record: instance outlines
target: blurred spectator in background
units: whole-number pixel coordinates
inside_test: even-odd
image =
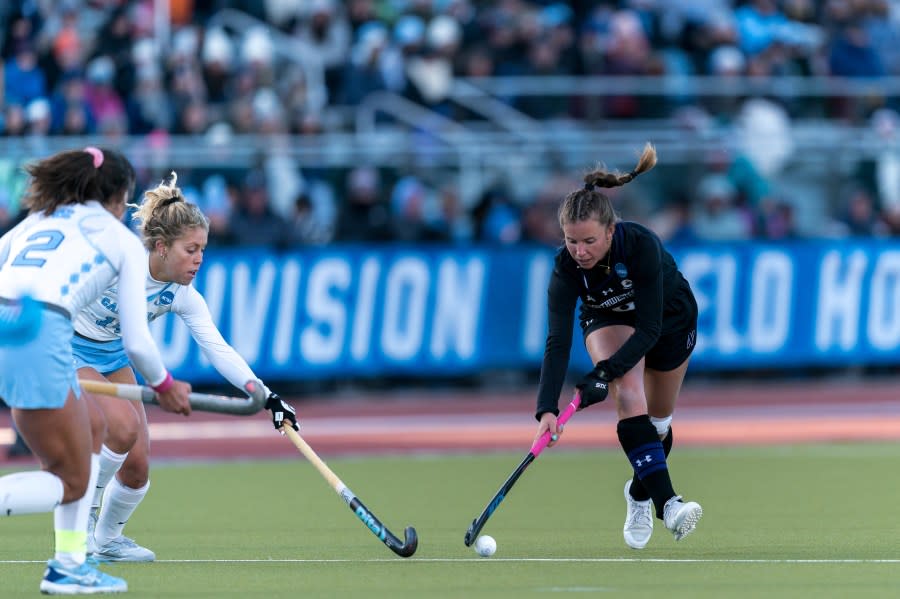
[[[828,56],[830,74],[837,77],[860,78],[875,78],[885,75],[885,68],[880,56],[871,43],[868,31],[860,21],[854,19],[843,25],[832,40]],[[883,98],[876,96],[868,99],[861,106],[851,98],[834,98],[832,102],[834,116],[849,119],[856,119],[860,116],[859,109],[872,102],[883,103]]]
[[[692,216],[692,204],[687,194],[680,194],[660,210],[654,214],[647,224],[664,242],[675,244],[689,244],[697,241],[698,237],[695,231]]]
[[[346,190],[343,208],[341,212],[336,239],[338,241],[361,242],[374,242],[389,241],[391,237],[390,215],[388,206],[382,194],[381,177],[377,169],[366,166],[354,168],[349,172],[346,179]]]
[[[306,179],[300,189],[295,199],[294,210],[289,220],[289,245],[321,245],[329,243],[334,239],[335,233],[337,214],[333,190],[327,183],[316,179]]]
[[[857,187],[845,193],[847,198],[845,210],[839,217],[837,232],[840,235],[869,237],[886,235],[888,231],[886,224],[880,220],[874,200],[867,190],[861,187]]]
[[[864,27],[872,48],[882,64],[886,74],[895,76],[900,74],[900,29],[897,22],[899,5],[889,0],[869,0],[868,5],[869,11],[863,22]]]
[[[20,137],[24,135],[26,130],[26,122],[25,111],[21,104],[15,103],[7,103],[5,107],[2,122],[4,137]]]
[[[38,55],[31,40],[26,38],[17,41],[13,49],[13,57],[5,62],[3,72],[4,80],[5,102],[14,103],[26,105],[33,100],[47,96],[47,81],[45,73],[38,65]]]
[[[387,89],[387,83],[381,69],[380,58],[387,45],[387,32],[383,25],[376,23],[370,23],[359,30],[356,41],[352,47],[350,60],[345,67],[344,73],[341,79],[341,92],[338,100],[343,104],[354,106],[358,105],[370,94]]]
[[[89,107],[97,122],[98,128],[102,130],[112,127],[116,128],[124,126],[127,132],[127,115],[124,103],[114,86],[115,68],[113,60],[109,56],[102,55],[95,58],[88,63],[86,72],[87,84],[85,92],[85,97]]]
[[[135,89],[129,97],[126,108],[130,124],[131,132],[135,134],[147,134],[153,131],[169,131],[175,128],[175,117],[176,111],[170,97],[165,88],[160,71],[155,67],[148,67],[137,70]]]
[[[879,141],[879,145],[882,149],[874,158],[874,190],[878,204],[888,213],[900,213],[900,145],[900,117],[893,109],[880,109],[873,114],[870,123],[870,127],[875,136]]]
[[[714,174],[706,177],[699,183],[696,194],[697,200],[692,218],[692,228],[698,239],[710,241],[742,240],[752,238],[752,218],[736,206],[737,190],[733,183],[723,174]]]
[[[308,14],[299,23],[295,33],[297,39],[308,44],[309,48],[321,61],[328,98],[333,99],[338,98],[341,87],[343,70],[349,56],[351,36],[350,25],[342,10],[342,4],[334,0],[309,0],[308,4]]]
[[[461,38],[461,32],[458,23],[451,17],[444,15],[435,16],[428,24],[425,35],[425,44],[421,52],[407,57],[405,71],[408,82],[404,94],[410,99],[446,116],[452,116],[452,107],[447,101],[454,79],[454,71]]]
[[[294,213],[289,223],[289,245],[315,245],[324,243],[321,229],[319,228],[314,216],[314,207],[309,197],[305,192],[301,192],[295,200]]]
[[[562,244],[563,240],[557,215],[561,199],[569,190],[577,187],[580,183],[564,173],[558,172],[551,175],[538,192],[534,200],[525,206],[522,217],[523,235],[524,239],[550,247],[557,248]]]
[[[201,55],[201,69],[208,100],[213,111],[220,116],[225,112],[225,106],[229,99],[228,92],[229,82],[235,71],[235,53],[234,44],[229,36],[220,27],[214,27],[206,30],[204,34]]]
[[[133,63],[145,68],[150,62],[150,58],[157,58],[159,53],[156,43],[151,37],[142,39],[135,35],[135,31],[132,25],[132,18],[126,6],[119,6],[112,9],[99,31],[93,46],[92,57],[104,56],[110,59],[115,75],[116,90],[123,96],[127,96],[135,82],[135,74],[132,68]]]
[[[399,179],[395,184],[390,196],[392,237],[395,241],[412,242],[434,241],[441,238],[440,232],[433,226],[434,218],[433,210],[431,217],[426,214],[434,205],[434,200],[431,190],[427,189],[420,179],[411,175]]]
[[[28,103],[25,110],[27,125],[26,130],[28,135],[33,136],[46,136],[51,132],[52,118],[50,103],[44,97],[38,97]]]
[[[776,240],[790,239],[800,237],[796,221],[794,206],[787,200],[779,196],[767,196],[758,203],[755,211],[757,220],[754,231],[757,238]]]
[[[776,0],[751,0],[734,11],[741,48],[747,55],[754,56],[763,53],[782,41],[782,33],[789,22],[780,10]]]
[[[873,46],[867,30],[860,21],[852,21],[841,28],[839,32],[832,41],[829,57],[830,71],[832,75],[840,77],[880,77],[886,73],[880,56]]]
[[[52,132],[57,135],[86,135],[94,132],[95,126],[95,119],[86,98],[84,81],[80,73],[70,71],[62,76],[51,99]]]
[[[617,11],[610,16],[608,24],[608,33],[602,65],[596,74],[609,75],[644,75],[650,61],[652,50],[642,23],[637,14],[631,11]],[[604,112],[607,118],[637,118],[640,114],[641,100],[636,96],[608,96],[604,103],[605,108]]]
[[[710,98],[708,102],[709,109],[712,114],[724,119],[730,118],[739,111],[742,100],[742,96],[732,84],[739,77],[747,75],[747,61],[742,51],[734,45],[723,45],[718,47],[709,55],[708,64],[709,74],[718,77],[717,85],[721,85],[723,89],[732,89],[736,92],[732,95],[723,95]]]
[[[286,247],[289,236],[287,223],[271,209],[265,175],[261,170],[251,170],[243,181],[237,205],[231,213],[228,227],[230,240],[239,245]]]
[[[454,242],[470,242],[473,237],[472,223],[460,196],[459,190],[456,184],[452,182],[448,182],[441,186],[438,192],[439,214],[434,226],[443,240]]]
[[[482,194],[481,198],[473,210],[473,214],[476,240],[495,243],[508,244],[519,242],[522,238],[522,224],[519,212],[508,190],[504,186],[496,185]]]

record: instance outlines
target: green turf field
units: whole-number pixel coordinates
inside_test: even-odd
[[[523,476],[483,531],[498,539],[496,556],[482,559],[462,543],[465,530],[525,453],[408,458],[328,459],[329,465],[392,531],[401,536],[404,526],[414,524],[420,535],[419,551],[410,559],[397,558],[368,531],[312,467],[303,460],[206,465],[160,465],[153,471],[151,492],[125,532],[156,551],[158,563],[104,566],[107,571],[128,579],[131,597],[535,597],[585,595],[680,598],[707,597],[891,597],[900,592],[900,522],[896,506],[900,496],[900,444],[837,445],[769,448],[677,449],[671,461],[677,491],[702,503],[705,513],[695,534],[677,544],[659,522],[649,546],[641,552],[625,547],[621,533],[625,507],[621,494],[627,466],[619,451],[567,452],[562,449],[546,451]],[[35,597],[43,565],[52,552],[51,514],[0,519],[0,597]]]

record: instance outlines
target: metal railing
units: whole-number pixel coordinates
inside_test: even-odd
[[[669,76],[508,76],[477,78],[462,78],[455,81],[450,94],[450,98],[476,97],[485,93],[498,97],[551,96],[594,96],[599,97],[621,95],[660,96],[681,96],[686,95],[716,97],[751,96],[765,95],[779,97],[866,97],[874,95],[893,97],[900,96],[900,77],[862,78],[781,76],[775,77],[759,77],[737,76],[732,77],[667,75]]]

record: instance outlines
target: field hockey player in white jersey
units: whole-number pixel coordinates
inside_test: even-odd
[[[16,426],[43,467],[40,471],[19,472],[0,477],[0,517],[54,511],[55,555],[48,563],[39,589],[45,594],[88,594],[127,591],[127,583],[86,563],[86,540],[92,492],[99,469],[98,447],[102,441],[103,419],[98,410],[92,415],[79,390],[72,352],[73,316],[98,298],[115,280],[124,305],[120,317],[124,351],[142,375],[157,391],[162,408],[189,415],[190,384],[173,380],[165,368],[148,328],[143,308],[145,256],[138,238],[120,222],[135,179],[133,167],[120,152],[89,147],[84,150],[66,151],[26,166],[30,179],[23,205],[31,211],[28,217],[0,239],[0,395],[11,408]]]
[[[120,313],[129,302],[137,302],[151,321],[168,312],[176,313],[184,322],[214,368],[235,387],[245,389],[258,380],[246,362],[224,339],[213,322],[206,302],[192,284],[202,263],[208,235],[208,221],[196,205],[187,202],[176,184],[177,178],[173,172],[171,179],[146,192],[134,215],[147,252],[144,257],[145,296],[124,298],[118,286],[108,287],[100,298],[76,316],[73,349],[80,378],[134,384],[136,378],[122,345]],[[97,561],[147,562],[155,559],[155,553],[123,535],[124,526],[149,490],[149,431],[143,404],[92,394],[107,419],[107,436],[100,455],[100,466],[92,507],[88,541],[89,549]],[[277,430],[286,419],[298,431],[295,410],[266,388],[266,408],[272,411],[273,424]]]

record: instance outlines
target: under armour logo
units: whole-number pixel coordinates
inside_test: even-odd
[[[612,293],[613,293],[614,290],[612,288],[608,288],[602,291],[602,292],[604,296],[605,297]]]
[[[597,300],[594,297],[589,294],[585,297],[588,302],[593,302]]]
[[[638,458],[635,462],[636,466],[639,467],[648,464],[652,461],[652,456],[648,454],[642,458]]]

